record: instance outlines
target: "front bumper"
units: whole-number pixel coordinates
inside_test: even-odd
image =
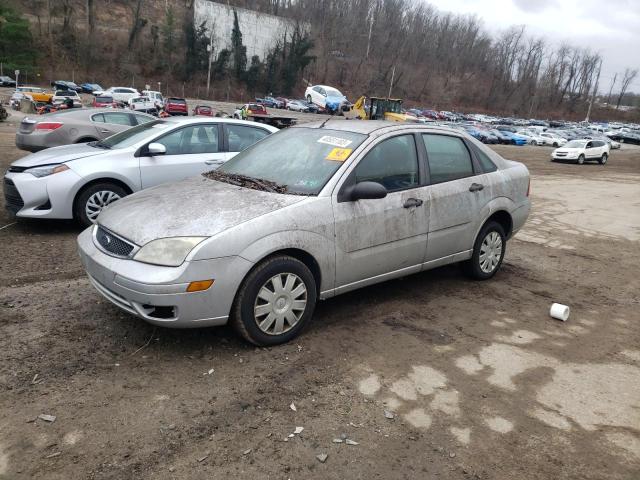
[[[27,172],[6,172],[4,180],[5,208],[18,217],[34,218],[67,219],[73,218],[73,201],[75,194],[78,191],[82,178],[70,169],[65,171],[44,177],[38,178]]]
[[[227,322],[236,292],[244,277],[254,264],[239,256],[184,262],[180,267],[166,267],[147,264],[129,259],[116,258],[106,254],[95,245],[91,226],[78,236],[80,258],[93,286],[108,300],[125,311],[155,325],[174,328],[186,328],[223,325]],[[206,291],[186,293],[189,282],[214,278],[214,284]]]

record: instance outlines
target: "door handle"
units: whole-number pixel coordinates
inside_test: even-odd
[[[471,192],[475,192],[480,191],[484,189],[484,185],[476,183],[472,183],[468,190]]]
[[[418,207],[422,205],[424,203],[422,199],[413,198],[409,198],[404,202],[403,207],[406,208]]]

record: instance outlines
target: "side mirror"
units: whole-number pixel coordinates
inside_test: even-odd
[[[358,183],[352,187],[350,187],[347,193],[347,198],[353,201],[368,199],[381,199],[387,197],[387,191],[385,187],[379,183],[370,181],[366,181]]]
[[[166,154],[166,147],[163,145],[159,143],[150,143],[147,148],[149,155],[153,156],[158,155],[162,155]]]

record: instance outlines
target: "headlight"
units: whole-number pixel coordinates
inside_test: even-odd
[[[134,256],[134,260],[146,263],[167,266],[178,266],[182,264],[189,253],[195,246],[208,237],[175,237],[173,238],[166,238],[154,240],[144,245]]]
[[[49,165],[31,168],[24,172],[29,173],[38,178],[47,176],[69,170],[69,167],[65,164],[57,164],[53,165]]]

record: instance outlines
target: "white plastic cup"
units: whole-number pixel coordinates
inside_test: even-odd
[[[562,304],[556,303],[552,303],[550,310],[550,317],[563,321],[567,321],[569,317],[570,313],[570,307]]]

